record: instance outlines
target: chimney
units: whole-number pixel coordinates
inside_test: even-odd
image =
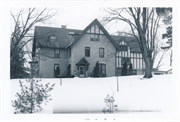
[[[61,29],[62,28],[66,29],[66,25],[61,25]]]

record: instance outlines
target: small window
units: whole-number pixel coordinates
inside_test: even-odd
[[[90,57],[90,47],[85,47],[85,57]]]
[[[100,58],[104,58],[104,48],[99,48],[99,56]]]
[[[99,26],[95,25],[95,33],[98,33],[99,35]]]
[[[54,49],[54,58],[60,58],[60,49]]]
[[[99,41],[99,35],[97,34],[91,34],[90,37],[91,35],[91,39],[89,40],[94,41]]]
[[[95,41],[94,36],[94,34],[91,34],[90,36],[90,40],[93,41]]]
[[[56,36],[50,36],[50,41],[56,41]]]
[[[120,49],[120,51],[128,51],[128,46],[126,45],[119,45]]]
[[[59,64],[54,64],[54,74],[55,78],[58,78],[60,75],[60,69]]]
[[[99,40],[100,29],[98,25],[92,25],[91,29],[90,33],[91,31],[90,40],[93,41],[99,41],[100,39]]]
[[[163,73],[154,73],[154,75],[163,75]]]

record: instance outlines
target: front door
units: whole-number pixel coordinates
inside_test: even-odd
[[[85,67],[83,66],[79,66],[79,77],[85,77]]]

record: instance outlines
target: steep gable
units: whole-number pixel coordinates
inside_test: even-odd
[[[81,39],[84,34],[88,33],[98,33],[106,35],[107,38],[109,39],[116,49],[119,49],[119,47],[115,41],[113,39],[104,28],[96,18],[95,20],[88,25],[77,38],[66,47],[67,48],[72,47],[77,41]],[[93,29],[93,32],[92,31]]]
[[[111,35],[111,36],[115,41],[117,44],[118,44],[123,41],[127,43],[126,44],[130,47],[131,52],[137,53],[141,53],[141,52],[140,48],[139,43],[135,37],[125,36],[119,36]]]

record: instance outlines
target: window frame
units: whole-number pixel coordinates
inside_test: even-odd
[[[97,24],[93,24],[90,29],[90,40],[93,41],[100,41],[100,28]],[[98,29],[98,30],[97,31],[97,29]],[[93,30],[93,31],[92,32],[92,30]],[[97,37],[96,38],[96,36],[97,36]]]
[[[100,34],[91,33],[90,36],[90,40],[93,41],[100,41]],[[96,36],[97,36],[97,37],[96,38]]]
[[[104,48],[100,47],[102,48],[99,48],[99,58],[104,58]],[[100,50],[103,49],[103,55],[101,55]]]
[[[56,67],[58,66],[60,70],[60,64],[59,63],[54,63],[54,77],[56,74],[55,73],[56,73]],[[58,65],[56,66],[56,65]],[[59,75],[60,75],[60,74]]]
[[[50,35],[49,39],[51,43],[52,42],[57,40],[57,37],[54,35]],[[55,39],[51,39],[51,37],[55,37]]]
[[[90,47],[87,47],[86,45],[85,49],[85,57],[90,57]],[[87,52],[86,51],[89,51],[89,53]],[[89,55],[86,55],[87,54]]]
[[[60,49],[59,48],[55,48],[54,51],[54,58],[60,58]],[[58,50],[58,55],[56,55],[56,51]]]

